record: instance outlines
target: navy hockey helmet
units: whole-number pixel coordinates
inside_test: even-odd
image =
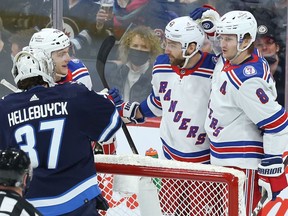
[[[20,187],[24,190],[24,186],[28,186],[28,184],[32,177],[32,169],[30,160],[26,153],[20,149],[13,148],[9,148],[4,150],[0,150],[0,185],[5,186]],[[27,175],[27,178],[25,178],[25,175]]]

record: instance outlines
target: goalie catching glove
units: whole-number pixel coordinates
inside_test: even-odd
[[[220,19],[220,16],[216,10],[211,6],[206,4],[201,7],[197,8],[190,13],[190,17],[194,20],[199,22],[201,24],[204,31],[207,35],[211,37],[215,35],[216,27],[215,23]]]
[[[284,166],[283,161],[281,156],[273,156],[275,157],[270,157],[262,159],[261,162],[258,167],[259,180],[258,181],[259,186],[264,188],[267,192],[269,201],[270,200],[275,200],[277,195],[285,188],[288,186],[287,181],[284,170]]]
[[[138,109],[140,104],[137,102],[123,102],[122,97],[120,94],[118,89],[114,88],[113,88],[109,90],[109,95],[112,96],[114,102],[118,111],[120,116],[121,116],[124,123],[130,123],[132,122],[138,124],[138,123],[142,123],[145,121],[144,117],[140,118],[136,118]]]

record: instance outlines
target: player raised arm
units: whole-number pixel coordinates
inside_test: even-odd
[[[201,7],[195,9],[189,14],[192,19],[199,23],[202,27],[207,36],[208,39],[210,40],[212,44],[212,48],[215,54],[218,55],[221,53],[221,49],[219,44],[219,40],[217,39],[216,28],[216,22],[219,21],[220,17],[219,13],[217,12],[215,8],[210,5],[206,4]]]

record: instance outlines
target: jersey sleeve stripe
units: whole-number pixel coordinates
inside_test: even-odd
[[[271,123],[263,127],[266,129],[275,129],[280,126],[285,125],[286,122],[287,124],[287,115],[285,112],[283,115],[278,118],[278,119]]]
[[[149,99],[154,106],[159,109],[162,109],[162,105],[159,97],[155,97],[152,93],[149,97]]]
[[[76,76],[72,75],[73,79],[74,80],[78,80],[84,77],[89,76],[89,73],[80,73],[82,74],[78,74],[78,76]]]
[[[233,142],[226,142],[220,143],[210,142],[211,155],[217,158],[234,158],[232,157],[241,158],[262,158],[264,153],[263,148],[261,145],[263,145],[262,142],[250,141],[237,141]]]
[[[223,148],[230,147],[234,148],[235,147],[239,147],[243,148],[249,146],[251,146],[255,148],[258,148],[263,146],[263,142],[257,141],[239,141],[223,142],[216,142],[218,143],[210,141],[210,144],[214,144],[212,145],[216,148]]]
[[[255,152],[259,153],[263,153],[263,149],[260,147],[250,146],[240,147],[232,146],[234,147],[229,147],[227,146],[218,148],[216,147],[212,144],[211,147],[213,150],[214,151],[220,153],[234,152],[237,153],[242,152],[246,152],[255,153]]]
[[[153,68],[152,74],[161,73],[169,73],[173,72],[174,74],[174,72],[171,67],[171,65],[165,64],[157,64],[159,65],[155,65]]]
[[[152,92],[147,98],[147,99],[142,102],[141,102],[140,106],[142,114],[146,117],[150,117],[161,116],[162,112],[162,105],[160,101],[159,97],[155,97],[153,90]]]
[[[262,154],[248,153],[234,153],[220,154],[213,151],[211,151],[211,155],[216,158],[221,159],[228,159],[243,158],[243,159],[247,158],[251,158],[262,159],[263,157],[263,155]]]
[[[74,80],[80,79],[81,78],[85,76],[89,76],[89,73],[87,69],[85,68],[81,69],[79,71],[79,69],[73,72],[72,71],[72,76]]]
[[[276,113],[272,116],[258,123],[257,126],[265,130],[266,133],[273,133],[278,132],[284,129],[288,124],[288,114],[286,113],[284,108],[281,109],[281,110]]]
[[[141,101],[140,107],[141,113],[146,117],[155,117],[155,115],[150,109],[147,103],[147,100],[146,100],[142,102]]]
[[[149,110],[153,113],[155,114],[153,115],[160,116],[162,113],[162,106],[160,101],[159,98],[156,97],[152,94],[150,94],[146,101],[147,102],[147,106]]]
[[[88,69],[86,68],[80,68],[76,70],[71,73],[76,76],[77,75],[81,73],[87,73],[88,71]]]
[[[115,108],[114,112],[111,117],[109,125],[106,127],[102,133],[97,141],[100,142],[107,141],[111,136],[112,135],[120,128],[122,121],[121,123],[120,118],[117,110]]]
[[[288,122],[286,121],[285,123],[277,127],[278,128],[267,130],[269,129],[265,129],[264,133],[275,133],[279,132],[283,130],[288,126]]]

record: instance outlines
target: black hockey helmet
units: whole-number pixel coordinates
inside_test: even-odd
[[[24,189],[24,185],[28,186],[32,176],[32,172],[31,163],[29,158],[26,154],[25,152],[20,149],[14,148],[9,148],[4,150],[0,150],[0,185],[7,186],[18,187],[22,187],[20,188]],[[25,175],[27,175],[27,178],[24,178]],[[26,180],[26,182],[22,181]]]

